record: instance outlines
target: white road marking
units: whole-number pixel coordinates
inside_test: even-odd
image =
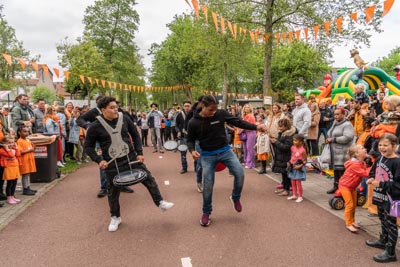
[[[160,156],[159,155],[159,159],[162,159],[164,157]]]
[[[168,186],[169,184],[170,186],[170,182],[167,180],[163,182],[165,183],[164,184]]]
[[[182,266],[183,267],[192,267],[191,260],[191,258],[189,257],[184,257],[186,258],[181,258]]]

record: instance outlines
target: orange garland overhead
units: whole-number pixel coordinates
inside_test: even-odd
[[[237,25],[226,19],[220,16],[220,29],[218,23],[218,14],[211,11],[212,16],[217,33],[218,31],[225,35],[225,20],[233,38],[236,39],[236,32],[232,29],[236,29]],[[269,37],[272,33],[262,33],[249,30],[246,29],[239,26],[239,35],[243,35],[242,43],[244,41],[244,37],[248,31],[252,42],[255,44],[257,44],[260,37],[264,42],[269,42]],[[277,43],[287,41],[292,43],[293,34],[288,33],[275,33]],[[367,24],[371,21],[375,13],[376,5],[367,7],[364,11],[366,19],[364,20]],[[382,17],[386,15],[390,10],[394,4],[394,0],[387,0],[383,2],[383,10]],[[304,38],[307,42],[308,39],[309,31],[308,27],[303,29],[295,31],[296,35],[297,42],[301,37],[301,33],[304,32]],[[340,34],[343,29],[343,17],[335,19],[337,29]],[[196,19],[200,19],[198,9],[198,0],[192,0],[193,7],[196,15]],[[329,37],[329,32],[331,25],[331,21],[327,21],[323,23],[325,31],[325,35]],[[205,5],[201,5],[207,24],[208,22],[208,9]],[[355,22],[359,21],[358,20],[358,14],[355,12],[349,14],[350,18]],[[313,34],[315,39],[317,39],[319,29],[321,25],[315,25]],[[288,34],[292,38],[286,38]]]

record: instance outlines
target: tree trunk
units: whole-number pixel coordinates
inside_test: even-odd
[[[272,28],[273,14],[273,4],[274,0],[268,0],[267,3],[267,12],[265,24],[265,32],[267,33],[271,33],[270,37],[267,41],[264,48],[264,65],[263,86],[263,91],[265,96],[269,96],[272,95],[272,91],[271,70],[272,50],[273,42]]]
[[[226,109],[227,105],[227,96],[228,78],[228,71],[227,64],[228,63],[224,62],[224,71],[223,69],[224,76],[223,74],[224,78],[222,93],[222,100],[221,107],[222,109]]]

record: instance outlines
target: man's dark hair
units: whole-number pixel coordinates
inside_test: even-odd
[[[36,102],[37,103],[41,102],[39,101],[44,101],[44,102],[46,101],[42,98],[38,98]]]
[[[97,106],[100,109],[106,108],[110,102],[116,102],[116,99],[114,97],[108,96],[106,96],[102,98],[98,101]]]
[[[201,101],[204,105],[206,107],[207,107],[211,105],[218,105],[218,101],[214,95],[207,95],[203,96],[203,97]]]
[[[158,108],[158,105],[157,104],[153,102],[153,103],[150,104],[150,107],[154,106]]]
[[[191,105],[192,104],[191,101],[190,101],[187,100],[182,103],[184,104],[182,105],[187,104]]]
[[[96,101],[97,104],[100,100],[101,99],[105,96],[100,95],[98,96],[97,96],[95,101]]]

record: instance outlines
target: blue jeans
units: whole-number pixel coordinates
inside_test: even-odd
[[[195,161],[195,168],[197,179],[197,183],[202,183],[203,177],[203,171],[201,163],[201,158]],[[198,141],[195,141],[195,150],[201,154],[201,149]]]
[[[233,189],[231,195],[233,200],[239,200],[241,195],[242,190],[244,183],[244,172],[242,167],[237,157],[231,150],[227,150],[227,151],[216,155],[208,156],[201,155],[201,162],[203,170],[204,179],[203,184],[203,214],[211,214],[212,210],[212,195],[215,177],[215,168],[218,162],[221,162],[226,165],[234,177]]]
[[[107,189],[107,178],[104,170],[102,169],[100,169],[100,177],[101,189]]]

